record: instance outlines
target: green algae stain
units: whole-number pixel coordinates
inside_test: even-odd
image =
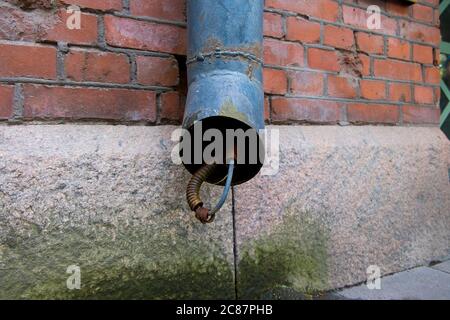
[[[306,298],[314,296],[327,289],[327,246],[328,238],[326,229],[309,214],[297,211],[295,204],[287,207],[282,223],[276,227],[269,233],[260,235],[256,240],[251,241],[243,246],[240,261],[238,267],[238,293],[240,299],[258,299],[267,298],[277,291],[294,290]]]
[[[113,240],[107,228],[83,229],[45,234],[31,238],[17,238],[13,246],[6,245],[1,248],[3,253],[0,283],[0,299],[211,299],[215,298],[230,299],[234,298],[234,283],[231,262],[227,262],[223,253],[200,239],[196,242],[187,240],[173,232],[176,227],[169,231],[135,226],[118,229]],[[67,266],[76,265],[81,268],[81,290],[69,290],[66,285],[67,278],[72,274],[66,274]]]
[[[27,235],[13,233],[13,229],[4,226],[3,230],[10,230],[9,234],[3,233],[0,239],[0,299],[233,299],[235,295],[233,263],[219,244],[213,242],[198,229],[189,236],[185,225],[178,225],[172,220],[158,218],[150,224],[136,223],[129,225],[120,222],[117,227],[101,223],[92,223],[76,228],[65,227],[44,232],[31,226]],[[327,289],[327,254],[328,232],[311,214],[302,212],[294,202],[284,209],[283,222],[241,247],[239,253],[237,285],[238,297],[242,299],[255,299],[266,298],[272,293],[277,297],[278,291],[287,288],[308,297]],[[67,290],[66,280],[70,275],[65,272],[70,264],[81,267],[81,290]],[[193,229],[202,227],[193,224]]]

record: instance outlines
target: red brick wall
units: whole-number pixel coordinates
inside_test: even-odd
[[[185,57],[186,45],[185,0],[58,0],[55,6],[51,0],[5,0],[0,2],[0,122],[45,121],[103,121],[151,124],[180,123],[186,91]],[[409,5],[404,0],[266,0],[265,25],[265,67],[266,117],[269,123],[366,124],[437,124],[439,117],[439,73],[437,65],[440,36],[438,25],[438,0],[419,0],[417,4]],[[382,10],[382,30],[368,30],[366,24],[367,14],[365,9],[371,4],[377,4]],[[70,4],[78,4],[82,9],[81,30],[69,30],[66,26],[67,13],[65,7]]]

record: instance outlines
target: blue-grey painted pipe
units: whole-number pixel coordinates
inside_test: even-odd
[[[187,64],[189,88],[183,124],[183,128],[192,130],[195,123],[202,121],[203,129],[209,128],[232,129],[240,128],[245,129],[252,128],[258,130],[264,128],[264,95],[262,83],[263,29],[263,18],[264,0],[187,0],[188,50]],[[247,181],[259,172],[262,164],[248,165],[237,163],[232,184],[237,184]],[[227,166],[224,164],[223,171],[207,181],[212,183],[223,184],[223,178],[227,173]],[[186,167],[193,175],[200,165],[185,164]]]

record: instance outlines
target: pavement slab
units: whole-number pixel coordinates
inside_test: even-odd
[[[450,274],[428,267],[420,267],[381,278],[381,289],[377,289],[371,290],[364,284],[354,287],[342,290],[338,294],[347,299],[366,300],[450,300]]]
[[[448,261],[447,261],[437,264],[432,267],[433,268],[437,270],[439,270],[450,274],[450,260]]]

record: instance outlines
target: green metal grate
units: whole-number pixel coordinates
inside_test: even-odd
[[[440,119],[440,127],[446,134],[450,139],[450,91],[449,87],[450,81],[450,39],[449,35],[450,25],[450,0],[441,0],[440,3],[439,9],[441,20],[441,29],[443,38],[441,45],[441,63],[442,73],[441,71],[442,79],[440,85],[442,94],[441,101],[441,107],[442,111]],[[447,102],[445,106],[443,106],[443,102]]]

